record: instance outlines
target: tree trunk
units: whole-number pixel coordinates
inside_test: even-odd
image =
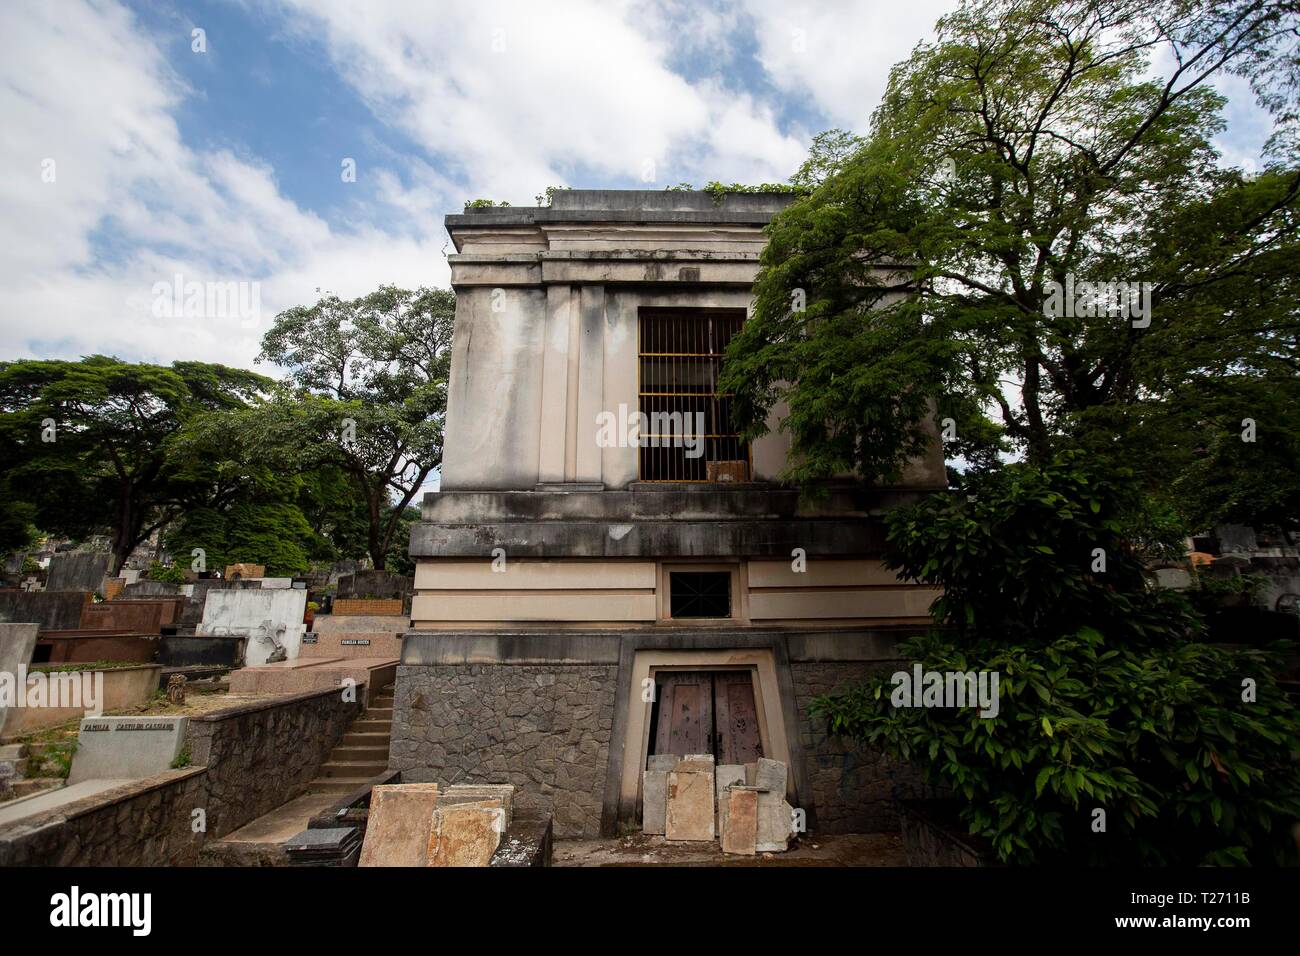
[[[112,543],[112,553],[111,576],[117,577],[134,547],[136,518],[129,486],[120,494],[118,519]]]
[[[368,549],[374,570],[380,571],[384,570],[386,557],[381,530],[381,511],[379,505],[379,499],[382,494],[384,485],[380,484],[375,490],[367,488],[368,508]]]

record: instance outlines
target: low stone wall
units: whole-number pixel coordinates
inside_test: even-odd
[[[167,772],[109,790],[20,821],[0,831],[0,867],[21,866],[134,866],[191,865],[196,862],[205,834],[193,832],[194,810],[204,806],[206,773],[201,766]]]
[[[557,664],[400,666],[397,677],[390,768],[401,771],[404,782],[435,781],[446,786],[455,783],[511,783],[517,787],[516,808],[553,813],[556,837],[597,836],[600,832],[603,792],[613,722],[618,668],[614,665]]]
[[[339,687],[245,704],[190,719],[187,739],[193,764],[207,766],[207,824],[209,838],[218,838],[302,794],[362,708],[365,692],[359,687],[355,704],[344,701]]]
[[[190,719],[186,741],[191,766],[125,785],[0,827],[0,865],[194,865],[206,840],[215,840],[302,794],[361,709],[361,704],[344,702],[338,688],[245,704]],[[205,832],[193,833],[194,810],[204,810]]]

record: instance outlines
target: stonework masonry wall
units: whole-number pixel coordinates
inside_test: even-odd
[[[878,751],[848,739],[829,734],[825,720],[808,716],[808,709],[815,697],[846,689],[862,682],[874,671],[896,669],[895,665],[861,662],[831,662],[827,663],[792,663],[790,667],[797,709],[803,721],[797,730],[807,758],[818,830],[831,833],[891,831],[899,826],[896,800],[933,795],[923,784],[918,772],[897,762]]]
[[[192,765],[107,791],[0,828],[0,866],[35,865],[86,866],[195,865],[204,841],[220,838],[302,793],[361,709],[361,704],[345,702],[337,688],[247,704],[190,719],[187,739]],[[206,833],[192,832],[195,809],[206,811]]]
[[[166,773],[119,787],[15,824],[0,831],[0,867],[23,866],[131,866],[194,865],[205,835],[192,832],[192,811],[205,805],[205,768],[193,767]]]
[[[401,770],[405,781],[435,781],[445,786],[454,783],[512,783],[518,788],[515,807],[553,812],[556,838],[599,837],[605,776],[614,717],[617,665],[542,665],[466,664],[398,667],[390,769]]]
[[[188,735],[192,764],[207,766],[208,837],[219,838],[259,816],[302,794],[362,708],[365,688],[357,686],[357,703],[343,701],[341,691],[335,688],[257,702],[190,719]]]

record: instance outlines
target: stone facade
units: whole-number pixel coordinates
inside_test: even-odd
[[[539,809],[553,814],[557,838],[599,835],[606,765],[613,724],[617,666],[580,665],[470,665],[400,666],[397,678],[390,768],[402,771],[404,781],[426,780],[446,786],[457,783],[513,783],[518,789],[515,804],[520,811]]]

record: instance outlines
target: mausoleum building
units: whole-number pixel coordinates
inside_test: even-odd
[[[910,781],[881,756],[832,737],[807,712],[812,698],[895,662],[897,640],[924,626],[935,592],[898,579],[881,565],[884,513],[947,484],[938,441],[891,486],[844,479],[814,499],[781,482],[789,439],[777,429],[749,445],[736,431],[717,381],[724,350],[746,318],[768,221],[790,200],[786,195],[653,191],[562,190],[547,208],[487,208],[446,217],[457,302],[441,490],[427,495],[409,547],[417,564],[411,630],[405,637],[397,680],[391,762],[409,780],[514,783],[520,804],[553,811],[557,837],[609,834],[638,817],[641,773],[650,755],[713,753],[720,765],[772,757],[790,765],[788,801],[805,812],[810,830],[878,829],[892,820],[891,798]]]

